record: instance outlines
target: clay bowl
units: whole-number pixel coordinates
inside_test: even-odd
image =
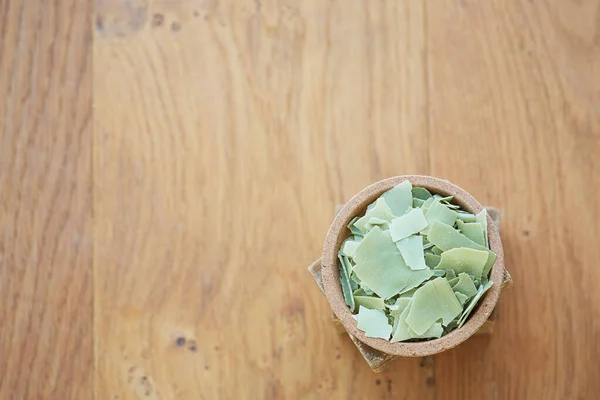
[[[357,328],[357,324],[344,300],[340,283],[337,254],[343,241],[350,235],[347,225],[354,216],[364,215],[367,206],[373,202],[383,193],[405,180],[409,180],[413,186],[422,186],[434,194],[454,197],[453,202],[459,205],[465,210],[476,214],[484,208],[474,197],[464,190],[448,181],[428,176],[416,175],[407,175],[394,177],[377,182],[360,191],[344,205],[335,218],[326,236],[322,254],[322,275],[325,294],[335,314],[350,334],[369,346],[389,354],[413,357],[427,356],[453,348],[469,338],[483,325],[493,310],[499,298],[504,271],[503,249],[498,229],[488,215],[487,222],[490,248],[498,255],[491,271],[491,280],[496,282],[486,293],[463,326],[438,339],[416,342],[402,342],[392,343],[384,339],[366,337],[364,333]]]

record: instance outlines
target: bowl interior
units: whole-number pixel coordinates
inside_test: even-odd
[[[366,337],[364,333],[357,328],[357,322],[352,318],[352,314],[345,302],[339,281],[339,271],[337,263],[337,254],[343,241],[350,235],[347,225],[353,217],[365,214],[367,206],[376,200],[383,193],[405,180],[409,180],[413,186],[421,186],[436,194],[454,197],[453,203],[460,205],[463,209],[476,214],[484,208],[476,199],[463,189],[445,180],[421,175],[405,175],[382,180],[367,187],[355,195],[349,202],[345,204],[336,216],[326,236],[321,260],[323,281],[326,296],[335,314],[349,332],[367,345],[390,354],[405,356],[424,356],[434,354],[454,347],[473,335],[487,319],[493,310],[499,298],[504,269],[503,251],[498,229],[488,214],[488,237],[491,250],[495,252],[497,256],[489,277],[495,283],[486,293],[463,326],[438,339],[416,342],[402,342],[392,343],[388,340]]]

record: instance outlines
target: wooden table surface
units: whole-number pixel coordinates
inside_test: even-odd
[[[600,390],[600,223],[600,1],[596,0],[337,0],[95,0],[0,0],[0,399],[98,399],[596,399]],[[305,268],[319,255],[335,206],[376,180],[409,172],[444,177],[467,189],[483,203],[501,208],[505,260],[516,284],[500,300],[495,335],[476,338],[435,358],[399,360],[381,375],[372,373],[348,338],[337,335],[329,320],[329,307]]]

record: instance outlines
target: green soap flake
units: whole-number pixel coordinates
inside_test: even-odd
[[[417,288],[412,288],[412,289],[404,291],[400,294],[399,298],[411,298],[414,294],[416,292]]]
[[[434,194],[433,196],[436,200],[441,201],[445,201],[447,202],[452,201],[453,197],[454,196],[448,196],[444,197],[444,196],[438,194]]]
[[[373,290],[372,289],[368,287],[368,285],[363,282],[359,282],[359,287],[362,289],[366,296],[373,296],[374,294]]]
[[[466,307],[458,321],[458,328],[462,327],[468,317],[478,302],[488,289],[489,290],[493,285],[493,281],[490,281],[485,285],[480,286],[478,291],[474,298],[470,302],[468,306]]]
[[[423,248],[423,241],[422,237],[417,235],[418,236],[411,236],[396,242],[396,244],[406,264],[413,270],[420,270],[428,268],[425,262]]]
[[[456,271],[449,269],[451,270],[446,270],[446,279],[450,280],[456,278],[457,276],[455,272]]]
[[[361,283],[360,279],[356,276],[355,272],[352,269],[352,272],[350,274],[350,279],[356,283],[359,284]]]
[[[417,208],[422,207],[425,201],[417,198],[413,198],[412,204],[413,208]]]
[[[357,318],[358,325],[358,329],[364,331],[366,336],[376,338],[389,339],[392,331],[392,326],[388,323],[388,319],[386,315],[383,311],[370,309],[360,306]]]
[[[394,305],[394,309],[390,311],[390,315],[394,318],[393,328],[393,332],[395,332],[399,321],[399,317],[409,305],[411,303],[412,299],[411,297],[401,297],[396,300],[396,302]]]
[[[374,217],[388,221],[390,221],[395,218],[395,217],[388,206],[384,198],[379,197],[376,201],[372,207],[368,209],[366,215],[360,218],[354,224],[359,230],[366,233],[369,229],[368,230],[366,226],[370,219]]]
[[[413,198],[422,200],[424,201],[431,197],[432,197],[432,195],[426,188],[420,187],[413,187],[412,190],[412,194]]]
[[[489,256],[483,270],[482,274],[482,278],[487,278],[496,259],[496,254],[490,250],[488,250]]]
[[[458,277],[450,278],[447,277],[448,282],[451,287],[457,284],[459,280],[459,278]]]
[[[346,269],[341,261],[339,266],[340,272],[340,284],[341,284],[345,302],[349,306],[350,310],[354,311],[355,306],[354,299],[350,285],[348,275]]]
[[[456,291],[454,291],[454,293],[457,299],[461,305],[462,306],[467,302],[469,297],[460,292]]]
[[[347,226],[351,233],[355,235],[363,235],[363,232],[354,225],[359,219],[359,217],[354,217]]]
[[[434,221],[438,221],[446,224],[450,226],[454,225],[456,218],[456,212],[450,209],[444,205],[437,201],[434,201],[430,206],[425,214],[425,218],[427,222],[428,226],[421,230],[421,233],[428,234],[431,226]]]
[[[449,225],[438,221],[434,221],[429,229],[428,240],[444,251],[459,247],[465,247],[474,249],[488,251],[485,247],[474,242],[459,232]]]
[[[341,249],[342,254],[350,258],[352,258],[353,254],[359,243],[359,241],[355,241],[354,239],[347,238],[344,242]]]
[[[421,209],[415,208],[402,216],[392,220],[390,226],[390,233],[394,242],[396,242],[419,232],[427,226],[427,222]]]
[[[405,293],[410,292],[411,290],[416,288],[424,282],[432,277],[434,273],[431,269],[427,268],[426,269],[414,271],[410,274],[405,288],[400,291],[401,295]]]
[[[422,335],[417,336],[417,338],[421,339],[430,338],[440,338],[443,334],[443,330],[442,323],[436,322]]]
[[[378,226],[382,229],[385,230],[389,229],[389,221],[376,217],[371,217],[365,225],[365,228],[367,232],[371,230],[374,226]]]
[[[425,201],[421,207],[421,208],[424,214],[428,209],[429,207],[436,199],[434,197],[431,197],[426,200]]]
[[[465,272],[471,274],[477,278],[481,278],[488,256],[489,252],[463,247],[451,249],[442,253],[440,262],[436,268],[437,269],[452,269],[458,274]]]
[[[393,309],[390,310],[390,315],[393,319],[393,325],[392,323],[393,328],[392,332],[396,332],[399,321],[399,317],[406,308],[411,302],[410,296],[405,298],[401,297],[397,299]]]
[[[424,255],[426,265],[431,268],[435,268],[439,263],[441,259],[441,257],[440,255],[432,254],[428,254],[430,253]]]
[[[395,316],[393,330],[393,334],[391,342],[396,342],[405,340],[413,338],[415,334],[410,328],[406,322],[406,319],[409,313],[412,306],[412,299],[408,299],[409,301],[400,314]]]
[[[425,250],[433,248],[435,245],[433,243],[429,242],[430,243],[425,243],[425,238],[424,236],[424,241],[423,250]]]
[[[396,245],[392,241],[389,233],[375,226],[365,237],[354,252],[354,260],[356,264],[354,271],[360,280],[371,288],[379,297],[386,299],[393,296],[406,289],[411,289],[431,277],[433,271],[427,270],[412,271],[404,262]]]
[[[447,325],[457,316],[461,313],[462,307],[458,301],[448,282],[445,278],[437,278],[426,283],[421,287],[417,289],[413,296],[413,304],[407,317],[406,322],[413,331],[419,335],[423,335],[436,322],[440,319],[442,320],[442,325]]]
[[[436,255],[441,255],[443,251],[438,247],[434,245],[431,249],[432,253]]]
[[[398,316],[396,316],[394,320],[393,335],[391,342],[397,342],[412,339],[439,338],[443,333],[442,323],[436,322],[428,329],[420,335],[413,331],[407,323],[406,319],[409,314],[412,307],[412,299],[408,299],[411,301]]]
[[[470,223],[466,223],[459,219],[456,222],[460,232],[473,241],[479,245],[486,246],[486,244],[484,236],[484,232],[483,228],[481,224],[477,222]]]
[[[394,215],[399,217],[405,214],[408,210],[412,208],[413,202],[412,191],[412,187],[411,183],[407,179],[396,186],[392,189],[384,193],[383,197]]]
[[[385,310],[385,305],[383,299],[377,297],[365,296],[354,296],[354,300],[356,305],[365,307],[370,309]]]
[[[453,210],[456,210],[460,208],[460,206],[458,205],[446,202],[442,202],[443,205]]]
[[[446,326],[445,330],[445,334],[449,333],[450,332],[455,329],[458,325],[458,317],[451,322],[451,323]]]
[[[389,223],[389,221],[376,217],[371,217],[367,223],[373,225],[384,225],[388,223]]]
[[[462,293],[469,298],[477,294],[477,289],[473,281],[469,275],[463,272],[458,274],[458,282],[452,286],[453,291]]]
[[[363,240],[364,236],[362,235],[354,235],[353,237],[354,241],[361,242],[359,241]]]
[[[474,214],[462,211],[458,210],[460,211],[457,211],[457,218],[465,222],[471,223],[472,222],[476,222],[476,217]]]
[[[479,223],[480,223],[483,229],[485,244],[485,248],[489,247],[488,235],[487,222],[487,211],[488,210],[484,209],[482,211],[475,216],[475,220]]]
[[[347,257],[340,251],[338,253],[338,258],[342,266],[345,268],[347,276],[348,276],[349,278],[352,273],[352,266]]]
[[[365,291],[361,288],[360,287],[352,292],[355,297],[358,296],[366,296],[366,295]]]

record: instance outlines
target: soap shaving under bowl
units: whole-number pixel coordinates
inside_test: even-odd
[[[351,311],[345,302],[340,283],[338,263],[338,252],[344,240],[351,234],[346,227],[353,217],[364,215],[368,206],[384,193],[407,179],[414,186],[424,187],[434,194],[453,197],[453,203],[460,205],[466,211],[476,214],[483,210],[483,206],[469,193],[448,181],[433,177],[421,175],[404,175],[379,181],[363,189],[348,201],[340,210],[330,227],[324,243],[321,261],[322,265],[322,275],[325,294],[335,314],[350,334],[369,346],[389,354],[412,357],[420,357],[435,354],[453,348],[471,337],[486,321],[495,307],[501,293],[501,284],[495,284],[486,293],[463,326],[438,339],[416,342],[399,342],[393,343],[384,339],[368,337],[359,329]],[[497,257],[490,274],[490,279],[495,282],[502,282],[504,273],[504,261],[503,250],[498,228],[488,214],[487,219],[489,243],[490,248]]]

